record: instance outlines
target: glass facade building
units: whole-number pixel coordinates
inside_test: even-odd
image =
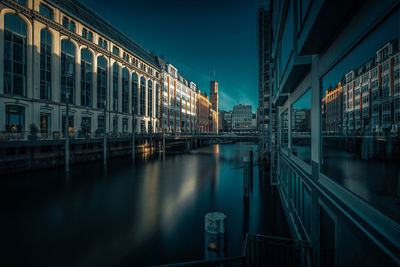
[[[400,177],[399,85],[400,67],[399,63],[400,51],[400,7],[398,1],[323,1],[286,0],[282,1],[271,1],[272,47],[272,63],[270,71],[271,100],[277,111],[277,127],[271,133],[277,137],[277,161],[271,161],[271,167],[277,169],[277,175],[271,178],[271,183],[277,186],[293,235],[297,238],[310,241],[313,247],[312,253],[304,256],[312,258],[316,266],[384,265],[395,266],[400,265],[400,210],[398,206]]]

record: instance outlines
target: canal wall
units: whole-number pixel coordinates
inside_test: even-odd
[[[0,177],[31,170],[62,166],[65,164],[65,141],[61,140],[37,140],[35,141],[18,141],[0,142]],[[70,164],[89,162],[103,159],[103,138],[96,139],[71,139],[70,144]],[[132,155],[132,140],[129,138],[109,138],[107,144],[107,158],[114,158]],[[150,143],[149,139],[135,139],[135,155],[140,156],[150,152]],[[165,147],[166,152],[173,151],[185,151],[187,148],[187,143],[183,140],[167,141]],[[161,140],[153,140],[151,148],[153,154],[159,152]],[[192,140],[190,147],[192,149],[208,143],[197,141]]]

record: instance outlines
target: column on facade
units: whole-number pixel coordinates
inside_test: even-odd
[[[128,81],[128,113],[132,115],[133,118],[132,109],[132,90],[132,72],[128,69],[129,76]],[[134,128],[133,130],[132,118],[128,119],[128,132],[129,130],[133,132]]]
[[[115,61],[115,60],[110,57],[109,56],[108,65],[108,70],[107,75],[108,79],[107,84],[108,85],[107,92],[107,108],[108,112],[107,113],[108,119],[107,123],[108,131],[111,131],[112,127],[111,125],[112,121],[113,103],[113,65]]]
[[[81,50],[83,47],[79,43],[76,45],[75,60],[75,105],[80,106],[81,104],[81,69],[80,71],[81,65]]]
[[[98,56],[95,52],[91,50],[92,54],[93,54],[92,71],[92,101],[91,106],[95,108],[97,108],[97,72]],[[97,117],[92,116],[91,125],[92,123],[92,132],[94,132],[98,127],[98,122]]]
[[[117,64],[118,64],[118,106],[117,108],[118,112],[122,112],[122,65],[119,61]],[[120,126],[120,123],[117,125]]]
[[[61,100],[61,81],[60,77],[61,73],[60,68],[61,49],[60,42],[61,44],[60,37],[60,33],[57,31],[49,28],[52,38],[52,57],[51,62],[52,62],[51,85],[51,98],[53,102],[59,103]],[[61,119],[59,115],[60,113],[60,107],[61,106],[57,105],[56,109],[53,110],[52,121],[51,125],[52,131],[61,132],[62,128],[60,128],[60,121]]]

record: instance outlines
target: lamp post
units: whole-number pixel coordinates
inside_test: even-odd
[[[132,159],[134,163],[135,157],[135,132],[136,120],[135,115],[134,106],[132,106],[132,110],[133,116],[132,121],[133,119],[132,124]]]
[[[70,150],[69,130],[69,92],[66,92],[66,110],[65,129],[65,169],[66,173],[69,173],[70,169],[69,167],[70,161]]]
[[[104,102],[104,128],[103,135],[104,139],[103,150],[103,161],[105,167],[107,163],[107,122],[106,124],[107,118],[106,116],[107,102],[105,97]]]
[[[153,125],[153,118],[151,113],[150,117],[151,115],[150,120],[150,156],[152,153],[152,141]]]

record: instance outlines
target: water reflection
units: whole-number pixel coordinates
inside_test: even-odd
[[[242,237],[247,231],[281,235],[288,234],[288,229],[284,225],[285,218],[279,207],[279,199],[275,203],[270,197],[270,188],[260,187],[259,168],[254,169],[254,189],[247,206],[243,201],[243,170],[241,166],[243,157],[248,154],[249,144],[207,146],[190,154],[166,155],[165,160],[159,160],[149,157],[145,161],[137,159],[133,165],[130,158],[111,159],[105,172],[101,163],[73,165],[69,177],[65,175],[62,168],[35,172],[0,181],[0,208],[3,213],[0,231],[3,241],[0,246],[5,264],[26,265],[33,263],[40,266],[69,265],[127,265],[136,266],[174,262],[195,259],[202,259],[204,255],[204,216],[207,212],[220,211],[228,215],[228,256],[240,254]]]

